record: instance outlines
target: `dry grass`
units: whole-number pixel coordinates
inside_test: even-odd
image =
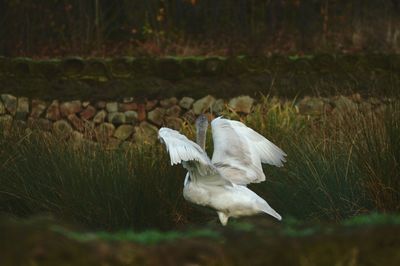
[[[136,229],[155,228],[164,229],[178,227],[185,224],[200,223],[215,219],[214,212],[188,204],[181,195],[184,171],[180,166],[171,167],[164,149],[161,145],[139,145],[119,148],[115,150],[104,150],[102,146],[83,144],[78,146],[38,132],[5,134],[6,130],[1,130],[0,145],[0,213],[24,217],[40,213],[49,213],[59,218],[93,228],[116,229],[131,227]],[[397,101],[378,114],[364,113],[353,110],[338,114],[326,114],[319,117],[307,117],[299,115],[293,104],[282,105],[274,99],[265,98],[250,116],[244,117],[229,111],[224,116],[241,120],[277,144],[288,154],[287,162],[283,168],[264,166],[268,181],[250,187],[267,200],[284,218],[291,217],[307,220],[327,220],[340,221],[345,218],[372,211],[395,212],[400,210],[400,168],[400,105]],[[193,138],[193,128],[188,124],[182,131]],[[212,141],[208,140],[208,150],[212,151]]]

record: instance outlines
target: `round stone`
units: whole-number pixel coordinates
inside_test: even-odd
[[[184,97],[180,100],[179,104],[182,108],[186,109],[190,109],[191,108],[194,101],[194,99],[189,97]]]
[[[118,103],[116,102],[108,102],[110,103],[106,103],[106,109],[109,113],[114,112],[118,112]]]
[[[1,130],[6,129],[7,129],[7,130],[11,128],[13,121],[13,117],[11,115],[7,114],[5,115],[0,116],[0,128]]]
[[[182,127],[183,121],[181,118],[175,117],[166,117],[165,120],[165,124],[168,128],[172,128],[173,129],[178,130]]]
[[[34,99],[33,98],[32,103],[31,117],[38,118],[43,114],[46,109],[46,103],[44,101],[36,99]]]
[[[172,117],[179,117],[181,110],[181,108],[177,105],[175,105],[171,107],[166,111],[166,115]]]
[[[202,114],[203,113],[209,109],[210,109],[214,102],[215,102],[215,98],[213,96],[209,95],[206,96],[196,101],[193,105],[193,110],[196,115]]]
[[[0,96],[5,108],[10,114],[15,115],[17,108],[17,99],[15,96],[8,94],[3,94]]]
[[[81,132],[83,132],[85,128],[84,122],[80,119],[79,118],[76,114],[70,114],[69,116],[68,114],[68,119],[71,123],[75,129]]]
[[[94,123],[99,124],[103,123],[104,122],[107,115],[107,112],[104,110],[99,111],[94,117],[93,120]]]
[[[59,102],[56,100],[54,100],[50,105],[47,110],[46,117],[48,119],[53,120],[51,121],[56,121],[60,119],[61,115],[60,116]]]
[[[60,112],[63,117],[68,117],[68,115],[73,114],[79,113],[82,109],[82,106],[81,101],[77,100],[74,101],[64,102],[60,105]]]
[[[134,127],[131,125],[121,125],[116,129],[114,133],[114,137],[121,140],[125,140],[129,138],[132,134],[134,131]]]
[[[95,116],[96,112],[96,108],[90,105],[88,106],[80,113],[80,117],[85,120],[89,120]]]
[[[176,97],[172,97],[170,98],[164,99],[160,101],[160,105],[165,108],[167,108],[177,104],[178,103],[178,99]]]
[[[229,101],[228,106],[234,110],[234,111],[248,114],[249,112],[250,114],[254,101],[254,99],[248,96],[240,96],[234,98]]]
[[[108,140],[114,133],[115,130],[115,126],[113,124],[109,123],[102,123],[95,129],[96,139],[100,142],[104,142]]]
[[[307,97],[309,96],[305,97],[297,104],[297,108],[298,108],[300,114],[305,115],[319,115],[323,113],[325,104],[324,102],[321,98],[313,97]]]
[[[109,113],[107,117],[108,121],[109,122],[115,125],[120,125],[126,123],[126,118],[124,113],[120,112],[112,112],[114,113]]]
[[[157,108],[153,110],[148,113],[148,120],[153,123],[160,126],[163,124],[165,113],[166,115],[166,110],[163,108],[157,107],[159,108]]]
[[[17,101],[17,107],[15,117],[16,120],[23,120],[25,121],[29,113],[29,99],[26,97],[19,97]]]
[[[3,114],[5,114],[6,110],[6,109],[3,103],[2,102],[1,100],[0,103],[0,115]]]
[[[132,124],[136,122],[138,118],[138,113],[135,111],[127,111],[124,113],[126,118],[126,123],[131,124]]]
[[[62,138],[66,138],[67,137],[72,133],[73,129],[72,127],[67,121],[63,120],[59,120],[53,123],[53,133]]]
[[[212,106],[212,113],[214,113],[218,115],[222,113],[225,107],[225,103],[223,99],[219,99],[215,101]]]
[[[158,137],[158,128],[154,126],[149,123],[144,121],[140,123],[140,125],[135,127],[135,130],[134,139],[136,143],[150,144],[154,144],[157,141]]]

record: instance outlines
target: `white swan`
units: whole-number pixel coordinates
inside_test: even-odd
[[[189,170],[185,177],[183,194],[185,199],[193,203],[211,207],[217,211],[221,223],[225,226],[230,217],[246,216],[264,212],[281,221],[281,216],[263,199],[245,186],[250,183],[257,183],[266,180],[262,168],[262,162],[281,167],[285,161],[286,154],[274,144],[241,122],[220,118],[214,119],[211,123],[213,136],[214,152],[211,161],[205,151],[205,143],[208,121],[205,115],[201,115],[196,121],[197,144],[188,139],[177,131],[164,127],[159,130],[159,139],[165,144],[171,160],[171,165],[182,163],[183,167]]]

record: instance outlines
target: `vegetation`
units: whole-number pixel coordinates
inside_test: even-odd
[[[321,96],[344,95],[359,93],[363,96],[388,97],[400,97],[400,56],[396,54],[325,54],[315,53],[303,56],[273,55],[269,56],[195,57],[168,57],[136,58],[132,57],[114,58],[96,58],[84,59],[75,57],[71,58],[40,60],[29,58],[8,58],[0,57],[0,93],[9,93],[13,95],[48,100],[114,100],[126,97],[157,99],[174,96],[180,98],[185,96],[197,99],[209,94],[219,98],[228,98],[245,94],[257,98],[259,93],[290,98],[306,96]]]
[[[0,213],[24,217],[46,212],[62,220],[84,225],[92,230],[99,229],[109,230],[158,228],[162,230],[180,227],[187,224],[215,223],[217,218],[214,212],[185,202],[182,196],[182,185],[185,172],[180,165],[171,167],[165,149],[159,144],[153,146],[143,145],[123,146],[115,150],[106,150],[101,146],[88,143],[75,144],[38,132],[9,132],[1,129],[0,145]],[[265,98],[247,118],[229,111],[224,116],[241,120],[273,141],[288,154],[285,166],[281,168],[265,166],[267,181],[250,187],[264,198],[287,220],[293,218],[305,221],[318,220],[339,222],[347,218],[372,211],[385,212],[396,212],[400,210],[400,103],[396,100],[378,112],[363,112],[351,109],[315,117],[299,115],[294,104],[282,105],[274,99]],[[193,138],[194,131],[190,125],[184,125],[183,132]],[[207,148],[212,151],[212,142],[209,137]]]
[[[195,228],[162,232],[154,230],[142,232],[135,232],[131,230],[123,230],[116,232],[93,231],[87,232],[66,226],[47,218],[0,220],[0,234],[8,241],[0,241],[3,265],[112,265],[187,265],[191,264],[204,265],[300,265],[308,266],[317,265],[397,265],[400,258],[398,251],[400,246],[399,231],[400,215],[386,215],[374,213],[369,215],[362,215],[345,221],[340,225],[301,222],[287,219],[282,223],[272,223],[266,219],[257,219],[258,223],[234,222],[225,227],[217,226],[202,226],[201,229]]]
[[[0,92],[42,100],[120,100],[128,95],[138,101],[185,96],[197,99],[209,94],[221,100],[245,94],[258,99],[251,113],[245,116],[226,107],[223,116],[243,122],[275,143],[287,153],[287,162],[280,168],[265,165],[266,182],[248,185],[284,217],[281,223],[266,215],[231,219],[226,227],[221,227],[214,210],[188,203],[182,196],[183,180],[186,172],[181,165],[171,166],[164,146],[159,143],[100,143],[24,128],[25,121],[15,121],[12,131],[7,123],[13,108],[0,106],[0,245],[2,265],[354,265],[400,265],[400,90],[400,1],[267,0],[117,0],[56,0],[46,1],[24,0],[1,0],[0,5]],[[329,97],[355,94],[353,101],[304,101],[297,105],[279,100],[307,96]],[[191,138],[195,138],[193,125],[185,120],[180,131]],[[207,153],[212,154],[213,142],[209,131]]]
[[[137,147],[131,150],[124,150],[108,151],[96,146],[88,145],[77,147],[71,147],[68,142],[58,140],[50,135],[44,138],[39,134],[33,133],[17,136],[3,136],[1,146],[4,147],[1,152],[2,160],[1,192],[2,212],[7,212],[21,216],[25,216],[44,212],[48,212],[59,218],[81,223],[93,228],[103,228],[108,229],[134,226],[138,228],[154,227],[163,228],[170,227],[188,216],[179,187],[182,181],[179,177],[184,175],[181,168],[170,168],[167,163],[167,158],[160,148],[151,146]]]
[[[400,49],[398,39],[399,13],[400,5],[398,0],[384,1],[344,1],[322,0],[309,1],[301,0],[250,1],[212,0],[124,0],[114,1],[96,0],[86,1],[72,0],[34,1],[2,0],[0,4],[0,55],[9,56],[34,56],[38,57],[79,55],[83,56],[126,55],[136,56],[147,55],[202,55],[259,54],[282,53],[299,54],[313,51],[334,52],[352,52],[377,51],[396,52]]]
[[[115,241],[129,241],[142,244],[155,244],[168,241],[172,241],[180,239],[189,238],[197,238],[201,237],[214,239],[218,239],[220,236],[219,232],[208,229],[203,229],[184,231],[169,231],[163,232],[155,230],[149,230],[142,232],[137,232],[130,230],[127,231],[111,232],[102,231],[98,232],[80,232],[69,230],[58,225],[54,225],[51,229],[55,232],[59,233],[73,239],[83,242],[98,240]]]

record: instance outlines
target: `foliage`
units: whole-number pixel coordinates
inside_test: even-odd
[[[369,50],[376,51],[399,51],[397,26],[399,6],[398,1],[370,1],[366,2],[321,0],[311,1],[298,0],[294,1],[277,0],[273,1],[227,0],[200,0],[196,1],[180,0],[121,0],[115,1],[95,0],[89,1],[69,0],[36,1],[2,0],[0,4],[0,55],[11,56],[50,56],[83,55],[87,56],[100,55],[155,55],[232,54],[264,54],[283,52],[299,54],[312,51],[328,51],[341,52]]]
[[[269,182],[254,186],[254,190],[271,198],[272,206],[279,206],[282,211],[303,219],[326,219],[339,221],[347,217],[375,210],[386,212],[395,212],[400,210],[400,186],[398,181],[400,156],[398,152],[399,147],[400,133],[398,125],[400,118],[398,114],[400,108],[399,101],[388,106],[386,111],[379,114],[369,112],[363,113],[356,110],[350,110],[308,121],[306,125],[293,127],[293,125],[304,123],[304,117],[293,116],[288,124],[290,133],[281,133],[282,128],[270,124],[268,130],[261,128],[261,132],[268,136],[276,134],[287,136],[282,141],[281,147],[288,153],[287,162],[284,168],[266,167],[265,171],[269,174]],[[269,116],[260,116],[261,124],[268,124]],[[280,195],[290,195],[292,202],[288,205],[285,198]],[[254,116],[259,117],[261,113],[254,113]],[[284,114],[282,111],[274,114]]]
[[[82,242],[98,240],[115,241],[130,241],[143,244],[156,244],[162,242],[169,241],[173,241],[178,239],[191,238],[208,238],[217,239],[221,236],[217,231],[213,231],[208,229],[202,229],[186,231],[187,232],[179,231],[170,231],[162,232],[155,230],[148,230],[143,232],[127,231],[113,232],[113,233],[101,231],[101,232],[90,233],[86,232],[78,232],[69,230],[60,226],[54,225],[52,228],[53,231],[60,233],[68,237]]]
[[[152,147],[148,145],[129,150],[106,151],[98,147],[87,145],[72,147],[67,143],[48,136],[44,137],[33,133],[23,135],[23,137],[14,136],[2,137],[2,150],[1,157],[2,161],[0,185],[1,191],[1,212],[8,212],[21,216],[28,216],[36,213],[49,212],[60,218],[85,224],[94,228],[98,227],[110,229],[114,228],[134,226],[139,228],[154,227],[164,228],[187,221],[189,207],[185,203],[181,194],[181,184],[184,174],[183,170],[177,167],[173,168],[169,167],[165,153],[160,146]]]
[[[342,225],[349,226],[372,225],[400,225],[400,217],[397,215],[385,215],[378,213],[372,213],[368,215],[361,215],[353,217],[344,221]]]
[[[152,146],[139,144],[114,150],[105,150],[100,146],[86,144],[78,145],[36,132],[8,133],[3,129],[0,142],[0,212],[24,217],[40,213],[50,213],[61,219],[82,224],[94,229],[149,228],[175,228],[184,224],[203,223],[217,219],[214,212],[185,202],[182,196],[182,184],[185,173],[181,166],[171,167],[164,148],[159,144]],[[277,100],[266,97],[250,116],[244,117],[229,111],[225,116],[239,119],[269,138],[287,153],[287,163],[281,168],[265,166],[267,181],[249,187],[269,202],[285,219],[291,217],[304,220],[326,220],[339,222],[347,218],[373,211],[389,213],[400,211],[399,155],[400,143],[400,102],[392,102],[384,111],[372,113],[354,110],[347,112],[326,114],[319,117],[300,116],[293,104],[281,105]],[[182,130],[189,136],[193,137],[193,128],[189,125]],[[210,139],[207,144],[209,153],[213,149]]]

